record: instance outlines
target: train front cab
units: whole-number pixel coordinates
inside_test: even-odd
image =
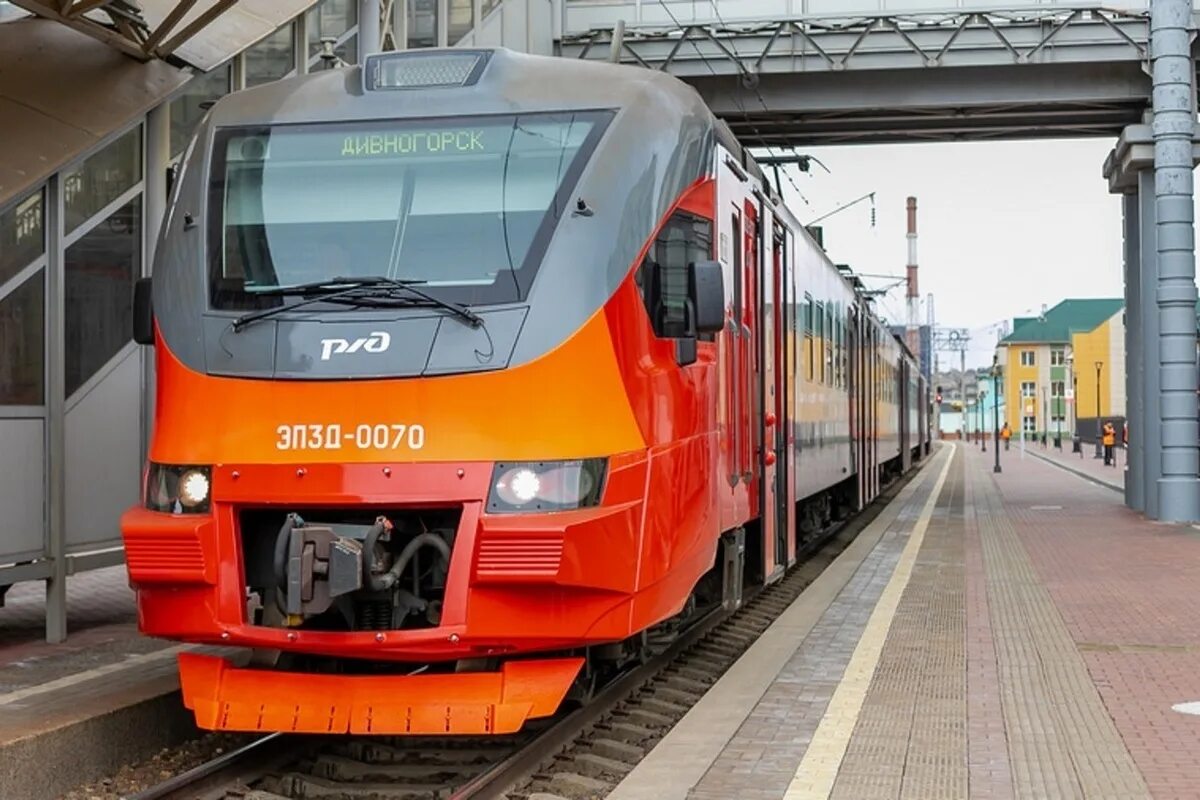
[[[794,556],[791,473],[786,465],[793,395],[778,379],[786,373],[784,255],[789,236],[728,164],[702,163],[703,174],[681,192],[607,301],[564,341],[524,364],[472,371],[477,362],[514,345],[514,309],[478,307],[481,326],[436,303],[424,314],[324,310],[307,317],[245,295],[253,264],[223,267],[266,244],[222,250],[221,240],[247,236],[231,207],[261,228],[254,204],[226,199],[238,191],[265,192],[263,179],[213,192],[205,183],[249,160],[267,171],[274,151],[307,168],[303,127],[222,130],[212,121],[179,181],[175,205],[194,202],[201,212],[168,216],[150,302],[143,292],[138,316],[156,348],[157,403],[143,502],[121,521],[142,631],[155,636],[254,649],[254,669],[194,653],[180,659],[184,699],[205,729],[382,733],[505,733],[556,709],[570,688],[586,682],[584,649],[610,650],[683,609],[702,574],[717,575],[716,595],[730,607],[739,604],[742,580],[775,580]],[[375,375],[383,353],[416,346],[432,330],[431,365],[445,337],[462,357],[429,374]],[[358,122],[333,137],[313,122],[315,145],[338,147],[324,156],[359,157],[389,138]],[[682,304],[678,271],[659,270],[680,229],[709,226],[704,251],[688,255]],[[589,231],[591,213],[564,218],[560,275],[578,275],[578,258],[568,245]],[[213,296],[197,295],[194,253],[208,229]],[[459,137],[470,150],[491,148],[487,131]],[[227,113],[255,113],[248,99],[222,100]],[[312,204],[298,209],[344,219],[347,209]],[[690,334],[659,319],[683,307]],[[244,307],[208,307],[231,290]],[[275,181],[297,193],[320,178]],[[758,538],[741,539],[767,507]],[[205,164],[205,145],[230,163]],[[773,272],[760,279],[763,254],[769,254]],[[717,215],[718,196],[738,214]],[[266,148],[254,142],[263,135],[279,137]],[[334,660],[350,673],[328,673]],[[748,546],[756,561],[743,571]],[[530,137],[525,154],[545,140]]]
[[[611,648],[684,609],[702,574],[717,577],[716,595],[730,608],[739,604],[741,586],[778,580],[798,556],[803,534],[853,501],[868,503],[881,489],[882,441],[898,432],[883,400],[885,347],[878,323],[770,191],[739,146],[713,146],[694,181],[679,192],[607,301],[545,353],[515,365],[479,370],[480,360],[514,347],[530,308],[481,308],[482,327],[441,304],[417,314],[377,309],[258,319],[238,331],[231,309],[213,308],[194,260],[220,201],[200,150],[179,178],[174,201],[195,205],[168,216],[156,259],[152,322],[146,302],[138,316],[156,346],[157,403],[143,502],[122,519],[131,584],[138,590],[139,627],[149,635],[248,648],[277,669],[247,669],[194,653],[180,658],[184,696],[202,728],[377,733],[504,733],[552,712],[585,674],[584,648]],[[593,210],[581,194],[573,212],[559,220],[537,286],[578,289],[580,241],[600,247],[611,232],[594,226],[621,203]],[[674,232],[708,224],[710,262],[695,252],[669,274],[647,255]],[[386,343],[446,358],[439,373],[374,374]],[[371,131],[370,116],[332,142],[326,163],[399,141]],[[650,152],[636,169],[614,171],[613,158],[639,157],[636,147],[617,144],[595,174],[601,182],[666,166]],[[820,285],[825,309],[817,336],[812,313],[802,326],[800,297]],[[252,162],[267,153],[247,136],[218,140]],[[483,148],[486,135],[439,130],[436,142]],[[651,80],[676,103],[701,103],[692,93],[638,73],[639,88]],[[263,106],[248,93],[217,105],[250,118]],[[659,132],[662,103],[647,102],[630,117]],[[292,85],[345,93],[342,77],[325,74]],[[721,294],[716,322],[697,300],[700,282]],[[581,85],[600,86],[588,65],[550,61],[545,69],[580,71]],[[212,296],[247,276],[222,272],[217,259]],[[820,345],[822,380],[805,380],[815,358],[798,343]],[[499,54],[494,62],[518,72],[533,61]],[[302,211],[346,215],[346,208],[311,202]],[[351,672],[338,674],[307,667],[332,659]],[[665,311],[693,326],[694,335],[679,335]],[[261,225],[254,203],[241,204],[248,225]],[[254,315],[279,306],[243,297]],[[294,194],[320,180],[281,181]],[[372,162],[358,168],[372,179],[385,171]],[[348,95],[337,98],[351,109],[369,99]],[[509,123],[508,140],[531,126]],[[609,268],[601,253],[593,273]],[[799,434],[815,436],[806,452]]]

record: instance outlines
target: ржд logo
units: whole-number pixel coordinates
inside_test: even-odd
[[[328,361],[332,356],[362,351],[370,353],[381,353],[389,349],[390,343],[390,335],[386,332],[372,332],[369,336],[358,338],[352,342],[342,338],[330,338],[321,340],[322,349],[321,356],[321,361]]]

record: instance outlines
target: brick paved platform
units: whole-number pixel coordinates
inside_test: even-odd
[[[123,565],[73,576],[68,583],[68,640],[58,645],[44,643],[44,588],[40,582],[14,585],[0,611],[0,798],[7,800],[49,800],[80,784],[113,771],[117,767],[196,733],[190,714],[181,707],[175,659],[178,650],[172,643],[143,637],[136,631],[136,610]]]
[[[1002,454],[1004,473],[992,475],[992,454],[961,444],[944,446],[919,475],[805,594],[618,787],[611,800],[751,800],[936,798],[1200,798],[1200,718],[1172,709],[1177,704],[1200,700],[1200,595],[1195,578],[1200,561],[1200,534],[1190,527],[1149,523],[1123,507],[1119,493],[1014,448]]]
[[[1112,466],[1105,466],[1102,458],[1096,458],[1094,445],[1082,444],[1082,453],[1072,453],[1070,440],[1064,440],[1062,450],[1055,450],[1052,445],[1043,448],[1040,444],[1027,443],[1024,458],[1015,444],[1009,452],[1001,451],[1002,465],[1012,464],[1014,468],[1019,469],[1025,460],[1032,458],[1044,460],[1064,468],[1082,477],[1099,483],[1118,492],[1123,492],[1127,462],[1127,452],[1118,447],[1114,449],[1114,462]],[[991,443],[989,443],[988,457],[992,456]]]

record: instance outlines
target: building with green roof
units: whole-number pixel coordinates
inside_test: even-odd
[[[1012,331],[997,344],[997,358],[1003,368],[1005,397],[1014,398],[1014,402],[1005,403],[1006,419],[1015,436],[1023,432],[1028,435],[1071,433],[1078,418],[1125,416],[1124,303],[1122,299],[1089,298],[1064,300],[1038,317],[1020,317],[1013,320]]]

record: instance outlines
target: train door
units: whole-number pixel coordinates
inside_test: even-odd
[[[864,368],[865,380],[864,389],[865,417],[864,437],[866,444],[865,470],[867,474],[867,499],[872,500],[877,496],[879,476],[878,449],[878,422],[879,392],[878,357],[875,327],[868,320],[864,320]]]
[[[901,358],[900,367],[896,372],[897,376],[897,393],[899,402],[901,455],[901,469],[906,473],[911,466],[912,455],[911,450],[911,422],[910,418],[911,400],[909,390],[909,363]]]
[[[862,351],[859,309],[853,304],[848,313],[850,366],[849,371],[849,403],[848,416],[850,423],[851,457],[852,461],[851,466],[856,482],[856,497],[857,507],[860,511],[865,504],[866,495],[865,440],[863,418],[864,411],[863,402]]]
[[[746,355],[749,348],[746,331],[743,323],[744,287],[743,203],[746,196],[747,176],[734,159],[722,149],[718,148],[717,165],[717,208],[718,258],[723,266],[727,300],[729,307],[725,328],[719,335],[720,363],[720,398],[719,402],[720,454],[723,475],[722,530],[734,530],[750,518],[748,488],[743,480],[742,452],[749,444],[744,425],[746,402],[743,375],[746,369]]]
[[[745,439],[742,463],[750,489],[751,514],[757,513],[761,531],[761,572],[764,582],[772,582],[783,576],[786,552],[777,548],[777,490],[778,458],[775,445],[776,416],[771,412],[776,394],[775,361],[776,342],[774,313],[771,307],[774,290],[774,272],[767,243],[773,229],[772,214],[759,196],[745,198],[743,209],[743,281],[746,300],[743,320],[748,348],[744,374],[744,428],[749,434]]]
[[[784,397],[779,360],[783,351],[779,295],[782,285],[779,248],[776,242],[776,229],[770,210],[763,204],[757,222],[757,235],[753,244],[747,240],[747,264],[753,261],[762,268],[753,270],[758,286],[756,297],[758,329],[757,375],[755,385],[757,400],[754,410],[756,419],[756,456],[761,477],[759,503],[763,543],[763,571],[765,582],[773,582],[784,575],[787,558],[784,522],[780,520],[781,497],[786,497],[779,482],[787,470],[780,461],[780,404]],[[748,221],[756,218],[755,208],[748,206],[746,216]]]
[[[794,302],[795,295],[790,268],[791,248],[790,233],[781,225],[775,224],[772,241],[773,287],[773,327],[775,334],[775,395],[774,412],[776,421],[774,426],[776,455],[778,464],[776,477],[777,507],[776,551],[781,564],[791,565],[796,558],[794,538],[796,505],[794,473],[795,457],[793,424],[794,364],[795,331],[790,329],[796,317],[788,311]]]
[[[742,279],[743,300],[742,305],[742,356],[739,385],[741,398],[740,413],[741,447],[739,461],[743,481],[750,487],[750,503],[751,513],[762,508],[754,478],[756,454],[761,451],[761,432],[755,420],[761,406],[758,400],[758,376],[761,368],[758,332],[759,282],[759,212],[757,203],[751,196],[744,199]]]

